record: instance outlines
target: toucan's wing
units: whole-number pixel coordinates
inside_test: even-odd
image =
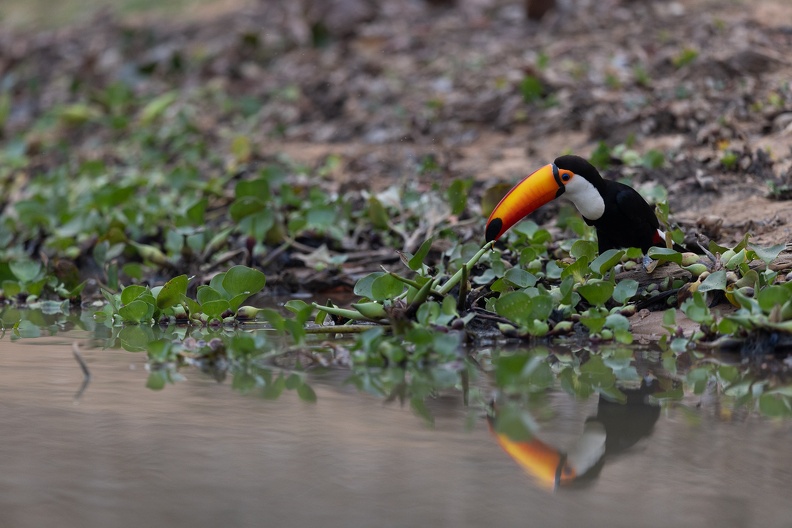
[[[617,206],[624,216],[630,219],[637,224],[646,224],[655,229],[659,229],[659,222],[655,214],[654,210],[637,191],[630,187],[622,184],[618,184],[618,190],[615,196]]]

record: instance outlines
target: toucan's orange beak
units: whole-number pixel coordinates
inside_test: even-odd
[[[548,164],[528,176],[520,182],[505,195],[492,212],[487,222],[486,229],[486,242],[496,240],[507,230],[523,218],[543,205],[560,196],[565,190],[565,185],[561,178],[561,172],[567,173],[570,171],[560,171],[556,165]]]
[[[509,456],[515,460],[523,469],[542,484],[552,489],[556,489],[560,485],[566,484],[574,480],[577,476],[575,470],[567,462],[566,457],[563,453],[535,438],[530,441],[513,441],[503,434],[493,431],[499,444]]]

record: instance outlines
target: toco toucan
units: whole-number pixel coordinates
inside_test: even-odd
[[[507,230],[524,217],[548,202],[563,195],[570,199],[581,214],[587,224],[595,227],[597,235],[599,252],[616,248],[639,247],[645,254],[651,246],[665,247],[665,238],[653,209],[636,190],[621,183],[603,179],[595,167],[583,158],[573,155],[564,155],[526,177],[507,193],[491,213],[486,226],[486,241],[496,240]]]

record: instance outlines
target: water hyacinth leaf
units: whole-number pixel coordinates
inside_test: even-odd
[[[520,268],[510,268],[504,273],[504,278],[515,286],[522,288],[526,288],[534,286],[538,280],[535,275]]]
[[[605,388],[614,386],[616,378],[611,368],[606,365],[602,357],[593,354],[580,368],[581,375],[579,380],[583,383],[587,383],[594,387],[601,388]]]
[[[311,316],[313,312],[313,308],[310,304],[298,299],[293,299],[286,302],[284,306],[285,308],[295,314],[295,318],[300,324],[304,324]]]
[[[295,373],[291,373],[286,379],[285,384],[285,388],[289,390],[293,390],[299,387],[303,382],[301,376]]]
[[[41,271],[42,265],[40,261],[19,260],[15,260],[8,263],[9,268],[15,277],[22,283],[28,283],[36,279]]]
[[[578,259],[573,263],[565,268],[561,273],[561,279],[571,276],[579,283],[583,283],[589,270],[589,258],[584,256]]]
[[[702,294],[698,291],[693,294],[693,296],[685,300],[680,308],[687,317],[693,321],[700,324],[707,324],[711,323],[713,318],[705,300]]]
[[[789,399],[780,395],[768,394],[762,394],[759,398],[758,406],[761,413],[769,417],[782,417],[792,414],[792,410],[790,410],[790,404]]]
[[[640,283],[633,279],[626,279],[617,283],[613,292],[613,298],[617,303],[624,304],[632,298],[637,292]]]
[[[725,290],[727,285],[726,270],[720,270],[709,274],[699,286],[697,291],[703,293],[716,290]]]
[[[433,332],[432,342],[432,346],[435,353],[438,354],[443,361],[447,361],[456,357],[459,353],[459,349],[461,342],[461,335],[458,333],[451,333]]]
[[[678,264],[682,263],[683,258],[682,254],[672,249],[652,246],[648,251],[647,254],[650,258],[663,262],[673,262]]]
[[[374,196],[370,196],[368,202],[368,217],[373,226],[378,229],[387,229],[390,222],[390,218],[388,213],[381,201]]]
[[[157,391],[162,390],[165,386],[168,379],[167,376],[167,372],[162,370],[152,370],[149,374],[146,383],[146,388]]]
[[[596,258],[598,251],[597,245],[595,242],[587,240],[577,240],[571,245],[570,254],[573,258],[578,259],[585,257],[589,259],[589,261]]]
[[[418,250],[413,257],[409,259],[408,264],[409,268],[414,271],[419,271],[423,265],[423,261],[428,254],[431,248],[433,239],[431,238],[424,241],[421,245]]]
[[[128,304],[137,299],[147,291],[147,287],[139,285],[130,285],[122,290],[120,298],[122,304]]]
[[[531,319],[530,315],[532,311],[532,301],[530,296],[526,293],[522,291],[514,291],[502,295],[495,303],[496,312],[503,317],[519,325],[525,324]]]
[[[780,244],[774,245],[770,247],[765,248],[749,244],[748,248],[754,252],[758,258],[765,262],[766,265],[768,265],[777,258],[780,253],[785,249],[785,244]]]
[[[578,289],[578,293],[584,297],[589,303],[596,306],[600,306],[606,303],[611,297],[614,290],[614,286],[612,282],[599,280],[592,280],[582,285]]]
[[[547,292],[541,290],[531,297],[531,303],[532,309],[530,314],[532,319],[543,321],[549,317],[554,307],[554,302],[552,296]]]
[[[201,313],[201,308],[200,303],[190,297],[183,295],[181,301],[182,304],[187,308],[188,312],[192,315]]]
[[[265,308],[258,313],[277,331],[282,333],[285,329],[285,318],[277,311],[272,309]]]
[[[152,329],[147,326],[142,326],[137,325],[133,326],[126,326],[119,331],[118,338],[123,349],[132,352],[146,351],[149,343],[154,340],[154,335]]]
[[[226,300],[225,295],[211,286],[203,285],[197,289],[196,299],[200,305],[204,305],[205,303],[220,300]]]
[[[298,386],[296,390],[299,397],[303,401],[309,403],[315,403],[317,400],[317,396],[314,390],[307,383],[303,383]]]
[[[20,283],[16,281],[10,280],[4,280],[1,284],[5,298],[12,298],[17,296],[22,292],[22,288]]]
[[[244,218],[255,213],[261,212],[267,208],[266,203],[260,198],[253,196],[244,196],[234,201],[229,208],[229,214],[234,222],[239,222]]]
[[[182,298],[186,293],[189,280],[187,275],[180,275],[170,280],[163,285],[156,297],[157,306],[161,311],[180,303]]]
[[[201,303],[201,311],[211,319],[219,318],[224,312],[231,310],[231,306],[227,300],[223,299],[219,299],[217,300],[213,300]]]
[[[593,333],[600,333],[605,326],[606,321],[606,317],[596,316],[592,316],[582,315],[580,318],[580,322],[589,329],[589,331]]]
[[[769,313],[776,305],[782,306],[790,300],[790,293],[788,289],[782,286],[777,285],[773,285],[760,290],[757,295],[757,300],[761,308],[765,313]]]
[[[365,276],[358,280],[354,287],[353,292],[356,296],[373,299],[371,290],[373,284],[376,279],[386,274],[385,272],[374,272]]]
[[[626,316],[617,313],[607,315],[605,326],[615,331],[621,330],[629,332],[630,328],[630,323]]]
[[[13,327],[15,335],[21,338],[37,338],[42,335],[42,331],[41,327],[28,320],[20,320]]]
[[[125,322],[138,323],[150,320],[153,314],[154,306],[141,300],[133,300],[133,301],[120,308],[118,312]]]
[[[240,265],[236,265],[227,271],[222,281],[222,286],[224,290],[228,295],[232,299],[244,293],[249,296],[259,293],[264,287],[266,283],[266,278],[263,272],[255,269]]]
[[[402,293],[405,287],[404,283],[389,274],[383,274],[382,276],[375,278],[371,285],[371,299],[378,301],[393,299]]]
[[[472,184],[472,180],[455,179],[448,188],[447,195],[451,208],[451,214],[455,215],[459,215],[464,212],[466,206],[470,188]]]
[[[621,259],[625,252],[622,250],[611,249],[604,252],[591,262],[590,269],[599,275],[603,275],[617,264]]]
[[[416,318],[419,324],[424,325],[424,326],[434,324],[440,313],[440,306],[437,302],[431,301],[421,303],[416,313]]]

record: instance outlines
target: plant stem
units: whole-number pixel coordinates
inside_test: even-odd
[[[358,324],[356,325],[342,325],[326,326],[306,327],[304,331],[308,334],[336,334],[357,333],[361,333],[374,328],[390,328],[390,325],[370,325]]]
[[[469,273],[472,268],[481,258],[484,254],[492,248],[494,241],[493,241],[486,244],[459,270],[438,290],[439,294],[444,295],[448,293],[458,283],[459,283],[465,273]]]

